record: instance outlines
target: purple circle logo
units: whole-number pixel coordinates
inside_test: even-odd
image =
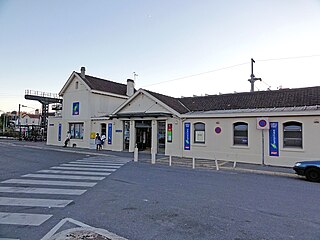
[[[266,121],[262,119],[262,121],[261,119],[258,123],[260,127],[266,127],[267,123]]]
[[[220,127],[216,127],[215,129],[215,133],[220,134],[222,130]]]

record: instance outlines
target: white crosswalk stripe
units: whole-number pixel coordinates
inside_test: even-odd
[[[51,195],[56,197],[60,195],[79,196],[85,193],[88,190],[82,188],[90,188],[96,185],[100,181],[104,179],[124,165],[127,161],[118,160],[114,161],[109,159],[96,157],[83,159],[61,164],[58,166],[54,166],[49,169],[40,170],[35,173],[26,174],[21,176],[21,178],[10,179],[0,182],[0,192],[2,195],[0,198],[0,207],[5,205],[9,209],[16,207],[33,207],[37,208],[37,213],[24,213],[12,211],[8,212],[0,211],[0,225],[15,225],[38,226],[50,219],[53,215],[45,213],[41,214],[40,210],[44,208],[63,208],[74,201],[70,199],[58,199],[50,198]],[[16,238],[0,238],[0,240],[20,240]],[[59,188],[53,186],[63,186],[66,188]],[[44,195],[46,197],[38,197]],[[43,187],[35,185],[42,185]]]
[[[83,167],[98,168],[107,168],[116,169],[121,167],[122,166],[118,166],[102,165],[103,166],[99,165],[91,165],[75,164],[62,164],[59,166],[70,167]]]
[[[104,168],[102,169],[92,168],[88,168],[72,167],[61,167],[57,166],[59,167],[51,167],[51,169],[55,169],[68,170],[78,170],[93,171],[104,171],[108,172],[112,171],[116,171],[117,169]]]
[[[113,166],[118,166],[120,167],[124,165],[125,164],[119,163],[96,163],[89,161],[71,161],[73,162],[69,162],[69,164],[80,164],[91,165],[95,165],[99,166],[97,165]]]
[[[90,180],[99,181],[104,179],[106,177],[102,177],[84,176],[80,176],[66,175],[62,175],[44,174],[27,174],[22,176],[22,177],[39,178],[59,179],[65,179],[82,180]]]
[[[52,215],[44,214],[39,214],[19,213],[14,213],[0,212],[0,224],[22,225],[38,226],[40,225],[51,217],[52,217]]]
[[[29,198],[16,198],[4,197],[0,197],[0,205],[3,206],[22,206],[41,207],[64,207],[68,205],[68,204],[72,202],[72,200],[49,199]]]
[[[21,184],[25,184],[30,185],[28,184],[39,185],[50,185],[65,186],[69,186],[86,187],[92,187],[97,184],[96,183],[86,182],[80,182],[62,181],[53,181],[49,180],[45,181],[41,180],[36,180],[18,179],[11,179],[3,181],[0,183],[6,183]]]
[[[111,174],[112,173],[100,172],[95,172],[79,171],[71,171],[55,170],[40,170],[37,172],[42,173],[51,173],[64,174],[79,175],[83,175],[100,176],[107,176]]]
[[[103,163],[118,164],[124,164],[128,162],[129,161],[119,161],[103,160],[88,160],[82,159],[84,160],[77,160],[77,162],[86,162],[99,163]]]
[[[80,195],[86,192],[88,190],[70,189],[44,188],[24,187],[0,187],[0,192],[7,193],[21,193],[40,194],[46,194],[65,195]]]

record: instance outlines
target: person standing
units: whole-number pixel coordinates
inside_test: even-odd
[[[98,151],[102,149],[101,140],[101,138],[98,132],[96,135],[95,142],[96,146],[96,150],[98,150]]]

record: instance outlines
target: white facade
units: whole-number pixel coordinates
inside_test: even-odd
[[[115,151],[126,151],[133,152],[136,145],[141,150],[153,153],[160,153],[173,156],[224,160],[260,164],[292,167],[296,161],[319,159],[320,151],[318,144],[318,138],[320,134],[320,111],[316,108],[309,107],[299,108],[229,110],[194,112],[181,114],[142,88],[129,98],[126,96],[94,91],[74,72],[61,91],[63,98],[63,109],[61,117],[50,117],[48,127],[48,145],[63,145],[67,131],[74,125],[80,124],[81,137],[77,136],[71,139],[71,145],[86,148],[95,148],[93,138],[95,133],[106,134],[107,140],[104,144],[103,149]],[[262,119],[267,121],[266,126],[259,127],[256,122]],[[79,108],[75,113],[75,104]],[[277,127],[270,130],[269,126]]]

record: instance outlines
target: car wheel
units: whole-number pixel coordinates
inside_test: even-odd
[[[306,170],[305,175],[307,179],[308,180],[314,182],[319,182],[320,180],[320,170],[315,168],[310,168]]]

